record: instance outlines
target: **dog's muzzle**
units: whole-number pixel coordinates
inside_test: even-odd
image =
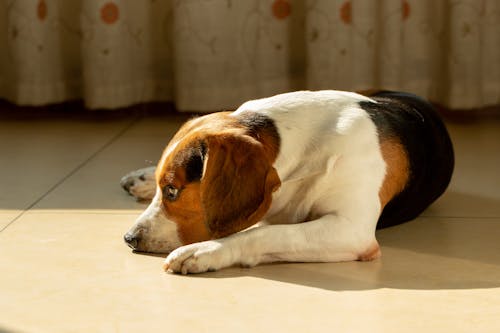
[[[124,240],[127,245],[134,250],[136,250],[137,249],[140,238],[140,236],[141,235],[137,234],[126,233],[124,236]]]

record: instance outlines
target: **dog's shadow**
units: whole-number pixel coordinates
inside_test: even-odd
[[[234,267],[211,273],[189,276],[193,278],[235,278],[244,276],[295,284],[335,291],[350,290],[362,290],[382,288],[413,289],[461,289],[500,288],[500,218],[454,218],[435,210],[430,209],[424,216],[406,224],[377,231],[377,237],[382,247],[382,258],[371,262],[321,263],[288,263],[256,266],[250,269]],[[464,194],[450,193],[445,201],[451,198],[463,202],[474,200],[482,207],[500,207],[499,202],[495,200],[473,197]]]

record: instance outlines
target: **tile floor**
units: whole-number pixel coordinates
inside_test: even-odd
[[[449,191],[416,221],[378,232],[383,254],[383,259],[366,263],[357,262],[333,264],[281,264],[260,266],[252,269],[234,268],[197,276],[182,276],[163,273],[161,269],[163,257],[134,254],[123,243],[122,236],[146,205],[136,202],[118,187],[119,178],[128,171],[154,163],[165,143],[185,118],[184,116],[97,121],[0,121],[0,332],[323,332],[500,332],[500,122],[493,121],[468,125],[449,124],[457,155],[457,168]]]

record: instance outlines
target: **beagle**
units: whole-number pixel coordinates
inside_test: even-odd
[[[246,267],[273,262],[332,262],[377,259],[381,254],[375,235],[375,229],[396,225],[415,218],[444,192],[449,183],[454,165],[453,148],[445,126],[429,103],[412,94],[383,91],[368,97],[353,92],[329,91],[299,91],[247,102],[233,112],[219,112],[195,118],[182,126],[165,149],[157,166],[133,172],[122,179],[122,186],[136,197],[153,200],[124,237],[126,243],[136,251],[169,253],[164,264],[164,270],[184,274],[211,271],[238,264]]]

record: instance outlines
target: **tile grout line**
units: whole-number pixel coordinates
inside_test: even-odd
[[[96,151],[93,153],[86,159],[78,165],[61,179],[58,181],[44,193],[40,197],[30,204],[24,209],[6,225],[0,229],[0,234],[7,229],[7,228],[18,220],[26,213],[48,195],[52,192],[63,183],[86,165],[94,158],[126,133],[131,127],[137,123],[140,117],[136,117],[128,124],[114,136]]]

